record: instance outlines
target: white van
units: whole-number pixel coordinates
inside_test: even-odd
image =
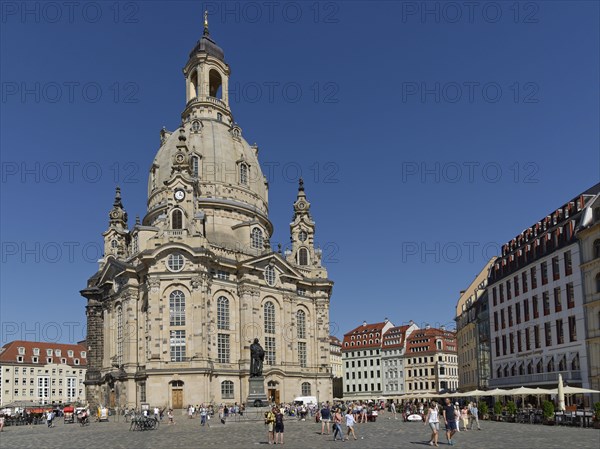
[[[301,397],[296,397],[293,402],[297,405],[302,405],[317,404],[317,398],[314,396],[299,396]]]

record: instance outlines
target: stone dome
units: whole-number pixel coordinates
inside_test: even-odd
[[[199,189],[199,200],[205,207],[216,206],[243,209],[248,213],[257,213],[268,221],[268,187],[257,158],[258,148],[250,146],[241,135],[241,129],[236,125],[231,126],[221,121],[209,118],[191,119],[183,125],[183,134],[181,128],[171,133],[165,130],[161,132],[162,144],[155,157],[150,172],[148,188],[149,208],[157,202],[152,199],[165,190],[165,182],[172,178],[174,157],[179,150],[177,145],[181,143],[180,136],[184,136],[190,159],[190,173]],[[244,184],[241,171],[246,172]]]

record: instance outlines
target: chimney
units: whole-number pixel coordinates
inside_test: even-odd
[[[441,325],[440,328],[442,331],[445,331],[446,329],[445,325]]]
[[[388,322],[388,318],[386,316],[384,319],[384,323],[387,323]]]
[[[366,326],[367,324],[367,322],[365,321],[363,321],[363,326]]]
[[[425,325],[425,329],[427,330],[431,328],[431,327],[428,323]]]

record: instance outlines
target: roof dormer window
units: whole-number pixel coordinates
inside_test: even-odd
[[[37,356],[39,356],[40,353],[40,349],[38,348],[33,348],[33,354]]]
[[[52,356],[53,352],[52,349],[47,349],[46,352],[47,356]]]
[[[55,354],[58,358],[59,357],[61,356],[61,352],[63,352],[59,349],[57,349],[55,350]]]
[[[25,353],[25,347],[18,347],[18,354],[20,355],[24,355]]]
[[[86,358],[86,351],[81,351],[81,358]]]
[[[68,357],[71,357],[72,358],[74,354],[73,351],[74,350],[68,350],[67,353]]]

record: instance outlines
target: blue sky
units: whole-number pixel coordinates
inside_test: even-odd
[[[177,128],[186,98],[181,68],[202,31],[202,10],[210,10],[210,34],[224,50],[235,92],[230,94],[233,113],[249,143],[259,143],[261,164],[270,181],[270,217],[275,226],[274,243],[287,241],[298,176],[302,172],[317,228],[317,238],[335,286],[331,302],[332,331],[340,336],[364,320],[451,324],[460,289],[465,289],[500,245],[599,180],[599,8],[597,2],[483,2],[470,8],[462,3],[418,2],[80,2],[71,9],[60,2],[2,2],[1,21],[1,233],[2,251],[0,293],[1,344],[18,338],[75,341],[84,337],[85,301],[78,293],[95,270],[117,183],[131,221],[145,213],[148,168],[158,148],[160,127]]]

